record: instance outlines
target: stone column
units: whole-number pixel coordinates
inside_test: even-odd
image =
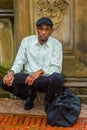
[[[26,36],[29,35],[29,28],[28,19],[29,21],[28,15],[29,11],[28,10],[29,3],[28,5],[28,0],[14,0],[14,40],[16,51],[18,50],[21,40]]]

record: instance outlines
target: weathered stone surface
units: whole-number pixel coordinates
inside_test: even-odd
[[[0,8],[5,9],[12,9],[13,7],[13,0],[0,0]]]
[[[38,101],[34,103],[34,108],[28,111],[24,110],[24,101],[22,100],[14,99],[4,98],[0,98],[0,113],[7,113],[11,114],[9,113],[16,114],[25,114],[40,115],[46,115],[45,111],[44,110],[44,104],[42,104],[42,103]],[[79,117],[85,117],[83,118],[87,117],[87,105],[86,104],[82,104],[81,107],[81,109]]]

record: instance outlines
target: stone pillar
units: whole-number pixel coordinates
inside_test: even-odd
[[[28,0],[14,0],[14,39],[16,51],[18,50],[21,40],[26,36],[29,35],[29,28],[28,19],[29,21],[28,14]]]

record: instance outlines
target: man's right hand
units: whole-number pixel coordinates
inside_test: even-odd
[[[11,71],[9,73],[4,76],[3,80],[4,84],[8,85],[9,87],[13,85],[12,84],[14,79],[14,73],[15,72]]]

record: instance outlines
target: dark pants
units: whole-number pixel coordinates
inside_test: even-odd
[[[8,91],[16,96],[21,98],[21,99],[25,100],[29,97],[33,98],[32,99],[33,101],[36,96],[36,92],[38,91],[41,92],[46,93],[45,100],[48,101],[52,101],[57,93],[58,96],[62,93],[63,87],[64,78],[62,74],[56,73],[51,74],[53,75],[47,76],[41,76],[37,79],[34,81],[33,85],[29,85],[25,84],[25,80],[28,75],[29,74],[15,74],[14,80],[12,86],[10,86],[10,87],[4,84],[2,79],[1,86],[4,90]]]

